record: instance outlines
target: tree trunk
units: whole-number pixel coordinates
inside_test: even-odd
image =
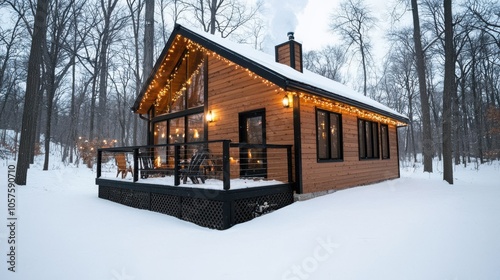
[[[33,112],[36,104],[40,80],[40,69],[42,58],[42,50],[46,34],[46,20],[47,16],[48,0],[38,0],[36,10],[34,26],[28,66],[28,72],[26,86],[25,102],[22,121],[21,136],[16,173],[15,183],[18,185],[26,185],[27,179],[27,171],[29,167],[30,155],[33,150],[32,139],[34,139],[35,125],[36,116]]]
[[[450,184],[453,184],[453,173],[452,150],[452,101],[453,91],[455,88],[455,57],[453,40],[452,5],[451,0],[444,0],[445,41],[445,69],[444,80],[443,103],[443,115],[442,119],[443,141],[443,179]]]
[[[108,60],[107,56],[109,44],[109,18],[105,18],[105,28],[103,32],[103,36],[101,48],[99,58],[100,56],[99,62],[100,60],[99,69],[100,73],[99,78],[99,88],[97,114],[97,138],[99,139],[107,137],[104,126],[107,122],[106,117],[107,119],[107,86],[108,64]]]
[[[423,147],[423,156],[424,172],[433,172],[432,163],[432,137],[430,115],[430,109],[429,100],[426,87],[425,68],[424,55],[421,42],[421,36],[417,0],[411,0],[412,8],[414,31],[414,38],[416,61],[418,76],[420,97],[421,101],[422,113]]]
[[[211,1],[210,10],[210,34],[215,34],[216,28],[216,18],[217,10],[218,0],[213,0]]]
[[[144,41],[144,50],[143,73],[143,81],[145,81],[149,75],[152,69],[153,65],[154,36],[154,0],[145,0],[145,18]]]
[[[48,170],[50,150],[51,132],[51,126],[53,107],[55,92],[55,88],[54,73],[51,72],[55,69],[49,69],[50,72],[48,76],[47,99],[47,115],[45,131],[44,150],[45,151],[44,160],[43,170]]]
[[[364,46],[364,44],[362,40],[360,43],[360,48],[362,61],[363,75],[363,90],[364,96],[367,96],[367,74],[366,57]]]
[[[481,110],[482,102],[480,94],[478,94],[482,91],[478,89],[479,85],[477,81],[476,70],[477,65],[476,58],[476,54],[475,51],[472,55],[471,74],[472,83],[471,84],[473,97],[474,123],[475,128],[476,132],[477,142],[477,152],[476,156],[479,157],[480,163],[484,163],[483,150],[483,133],[481,115]]]

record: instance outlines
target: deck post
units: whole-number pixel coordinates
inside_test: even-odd
[[[180,172],[179,168],[180,162],[180,146],[176,145],[175,147],[174,145],[174,185],[176,186],[180,185]]]
[[[223,203],[223,210],[222,208],[223,214],[223,219],[222,224],[223,222],[223,228],[221,229],[227,229],[231,227],[234,223],[234,217],[232,214],[233,201],[230,199],[228,199],[228,196],[225,196],[225,199]]]
[[[97,154],[97,163],[96,170],[97,168],[96,173],[97,173],[96,176],[98,178],[102,177],[101,176],[101,172],[102,156],[102,150],[98,149]]]
[[[139,152],[137,151],[140,149],[136,148],[133,151],[133,165],[134,163],[133,172],[133,182],[137,182],[138,180],[138,156]]]
[[[230,150],[230,140],[223,140],[223,164],[223,186],[224,190],[229,190],[230,188],[230,164],[229,160]]]

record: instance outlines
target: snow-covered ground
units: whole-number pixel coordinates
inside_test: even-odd
[[[95,183],[95,173],[83,166],[77,167],[53,166],[54,170],[43,172],[39,163],[29,170],[28,185],[16,188],[16,254],[15,273],[8,270],[10,229],[7,213],[7,187],[0,189],[0,279],[104,279],[108,280],[141,279],[406,279],[500,279],[500,185],[499,180],[500,162],[473,167],[455,167],[455,186],[442,181],[438,168],[434,174],[423,173],[421,169],[403,168],[400,179],[344,190],[308,201],[298,202],[272,213],[222,231],[208,229],[162,214],[132,208],[98,198]],[[3,159],[0,163],[0,185],[7,186],[7,162]]]

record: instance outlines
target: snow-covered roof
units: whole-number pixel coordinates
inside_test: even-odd
[[[300,72],[284,64],[277,62],[275,57],[260,51],[254,49],[247,45],[239,44],[231,41],[205,32],[193,30],[177,24],[166,47],[166,50],[177,34],[180,34],[234,62],[241,65],[275,83],[286,90],[295,89],[299,89],[306,92],[331,99],[368,110],[403,122],[408,124],[408,118],[404,115],[336,81],[327,78],[306,69]]]

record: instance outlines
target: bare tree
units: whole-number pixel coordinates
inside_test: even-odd
[[[304,68],[336,81],[342,82],[342,78],[341,69],[344,66],[347,59],[345,53],[344,49],[340,46],[336,45],[330,45],[318,51],[311,51],[304,53],[303,58]]]
[[[443,105],[443,179],[447,181],[449,184],[453,184],[452,138],[452,100],[453,92],[455,89],[455,50],[453,40],[452,4],[450,0],[444,0],[445,39],[445,67],[444,82]]]
[[[161,22],[160,27],[160,32],[162,40],[164,46],[167,42],[168,38],[170,34],[170,28],[168,28],[167,22],[173,25],[177,23],[183,18],[182,16],[190,8],[187,2],[183,0],[157,0],[157,5],[159,5],[160,21]]]
[[[101,43],[99,53],[99,99],[97,110],[98,124],[97,132],[99,137],[105,137],[104,124],[107,117],[107,89],[108,67],[108,52],[112,39],[114,30],[115,31],[118,24],[117,22],[112,23],[112,15],[119,0],[101,0],[101,9],[103,13],[103,18],[104,22],[101,34]]]
[[[424,53],[422,46],[420,27],[420,22],[419,18],[417,0],[411,0],[414,32],[413,36],[415,45],[416,67],[418,75],[420,99],[422,115],[422,119],[423,137],[422,141],[423,149],[424,172],[433,172],[432,161],[432,134],[430,116],[430,110],[429,99],[427,91],[425,70]]]
[[[18,50],[16,50],[16,46],[21,36],[20,29],[21,16],[15,22],[13,27],[9,30],[5,30],[0,27],[0,46],[5,47],[4,52],[0,53],[1,64],[0,65],[0,96],[4,95],[2,99],[0,105],[0,119],[4,120],[3,115],[10,96],[14,91],[9,89],[15,85],[17,81],[17,77],[11,72],[6,74],[8,68],[11,61],[12,56],[15,55]],[[10,81],[11,82],[7,81],[7,76],[11,76]]]
[[[194,14],[196,22],[202,27],[204,31],[213,34],[219,33],[221,37],[226,38],[239,28],[244,25],[253,18],[260,9],[262,5],[262,1],[258,1],[254,6],[248,7],[244,1],[238,0],[192,0],[187,1]]]
[[[45,156],[43,170],[48,170],[50,151],[50,143],[52,135],[52,121],[55,97],[57,91],[62,80],[71,66],[67,61],[69,54],[65,49],[71,30],[70,26],[72,17],[70,16],[74,2],[73,0],[69,1],[64,1],[54,0],[49,7],[49,18],[48,25],[50,29],[50,40],[47,40],[47,47],[43,48],[45,72],[44,77],[46,92],[46,113],[45,138],[44,142]]]
[[[386,104],[400,112],[408,114],[410,125],[406,127],[405,141],[402,147],[407,157],[413,156],[413,162],[417,162],[417,142],[415,139],[416,129],[418,132],[420,125],[420,120],[415,118],[417,114],[415,111],[418,104],[415,99],[417,88],[417,78],[415,66],[414,50],[412,40],[412,30],[405,28],[399,31],[391,33],[389,37],[393,44],[388,54],[386,62],[384,65],[384,72],[380,85],[384,87],[387,95],[387,99]]]
[[[133,34],[134,58],[135,56],[133,66],[131,62],[128,67],[132,67],[135,82],[134,85],[134,91],[136,96],[138,96],[142,83],[141,76],[140,62],[141,58],[141,47],[139,38],[140,34],[141,21],[140,19],[144,6],[144,1],[127,0],[127,5],[130,15]],[[145,19],[144,24],[145,24],[144,49],[146,45],[146,31],[148,35],[147,44],[151,44],[151,54],[148,54],[148,59],[152,59],[153,38],[154,26],[154,9],[149,7],[149,11],[147,13],[148,19]],[[133,138],[134,145],[137,145],[138,141],[138,117],[134,115]],[[145,75],[150,72],[144,72],[145,63],[145,54],[144,54],[143,73],[143,79],[146,79]],[[148,31],[145,30],[148,25]],[[153,1],[149,0],[147,1],[151,2]]]
[[[41,46],[43,46],[46,34],[46,24],[48,4],[48,0],[38,0],[36,9],[32,40],[28,68],[28,75],[26,85],[26,90],[23,115],[20,144],[18,158],[15,183],[19,185],[26,185],[27,177],[27,171],[29,167],[30,157],[34,147],[30,144],[33,142],[35,131],[35,121],[36,115],[33,113],[39,91],[40,77],[40,68],[42,60],[42,51]]]
[[[500,5],[497,1],[485,0],[470,0],[466,5],[466,7],[471,14],[478,20],[472,23],[474,27],[481,30],[487,34],[492,38],[499,49],[500,49]]]
[[[154,38],[154,0],[145,0],[145,20],[144,25],[145,23],[144,34],[144,49],[143,72],[143,81],[145,81],[147,76],[148,76],[152,69],[153,65]]]
[[[359,55],[360,57],[363,75],[363,92],[366,97],[367,94],[368,64],[371,59],[371,44],[368,34],[374,26],[376,22],[376,18],[371,15],[371,12],[364,2],[363,0],[345,0],[340,3],[340,9],[334,12],[331,17],[332,21],[330,25],[331,31],[340,35],[347,49],[351,51],[355,55]]]

